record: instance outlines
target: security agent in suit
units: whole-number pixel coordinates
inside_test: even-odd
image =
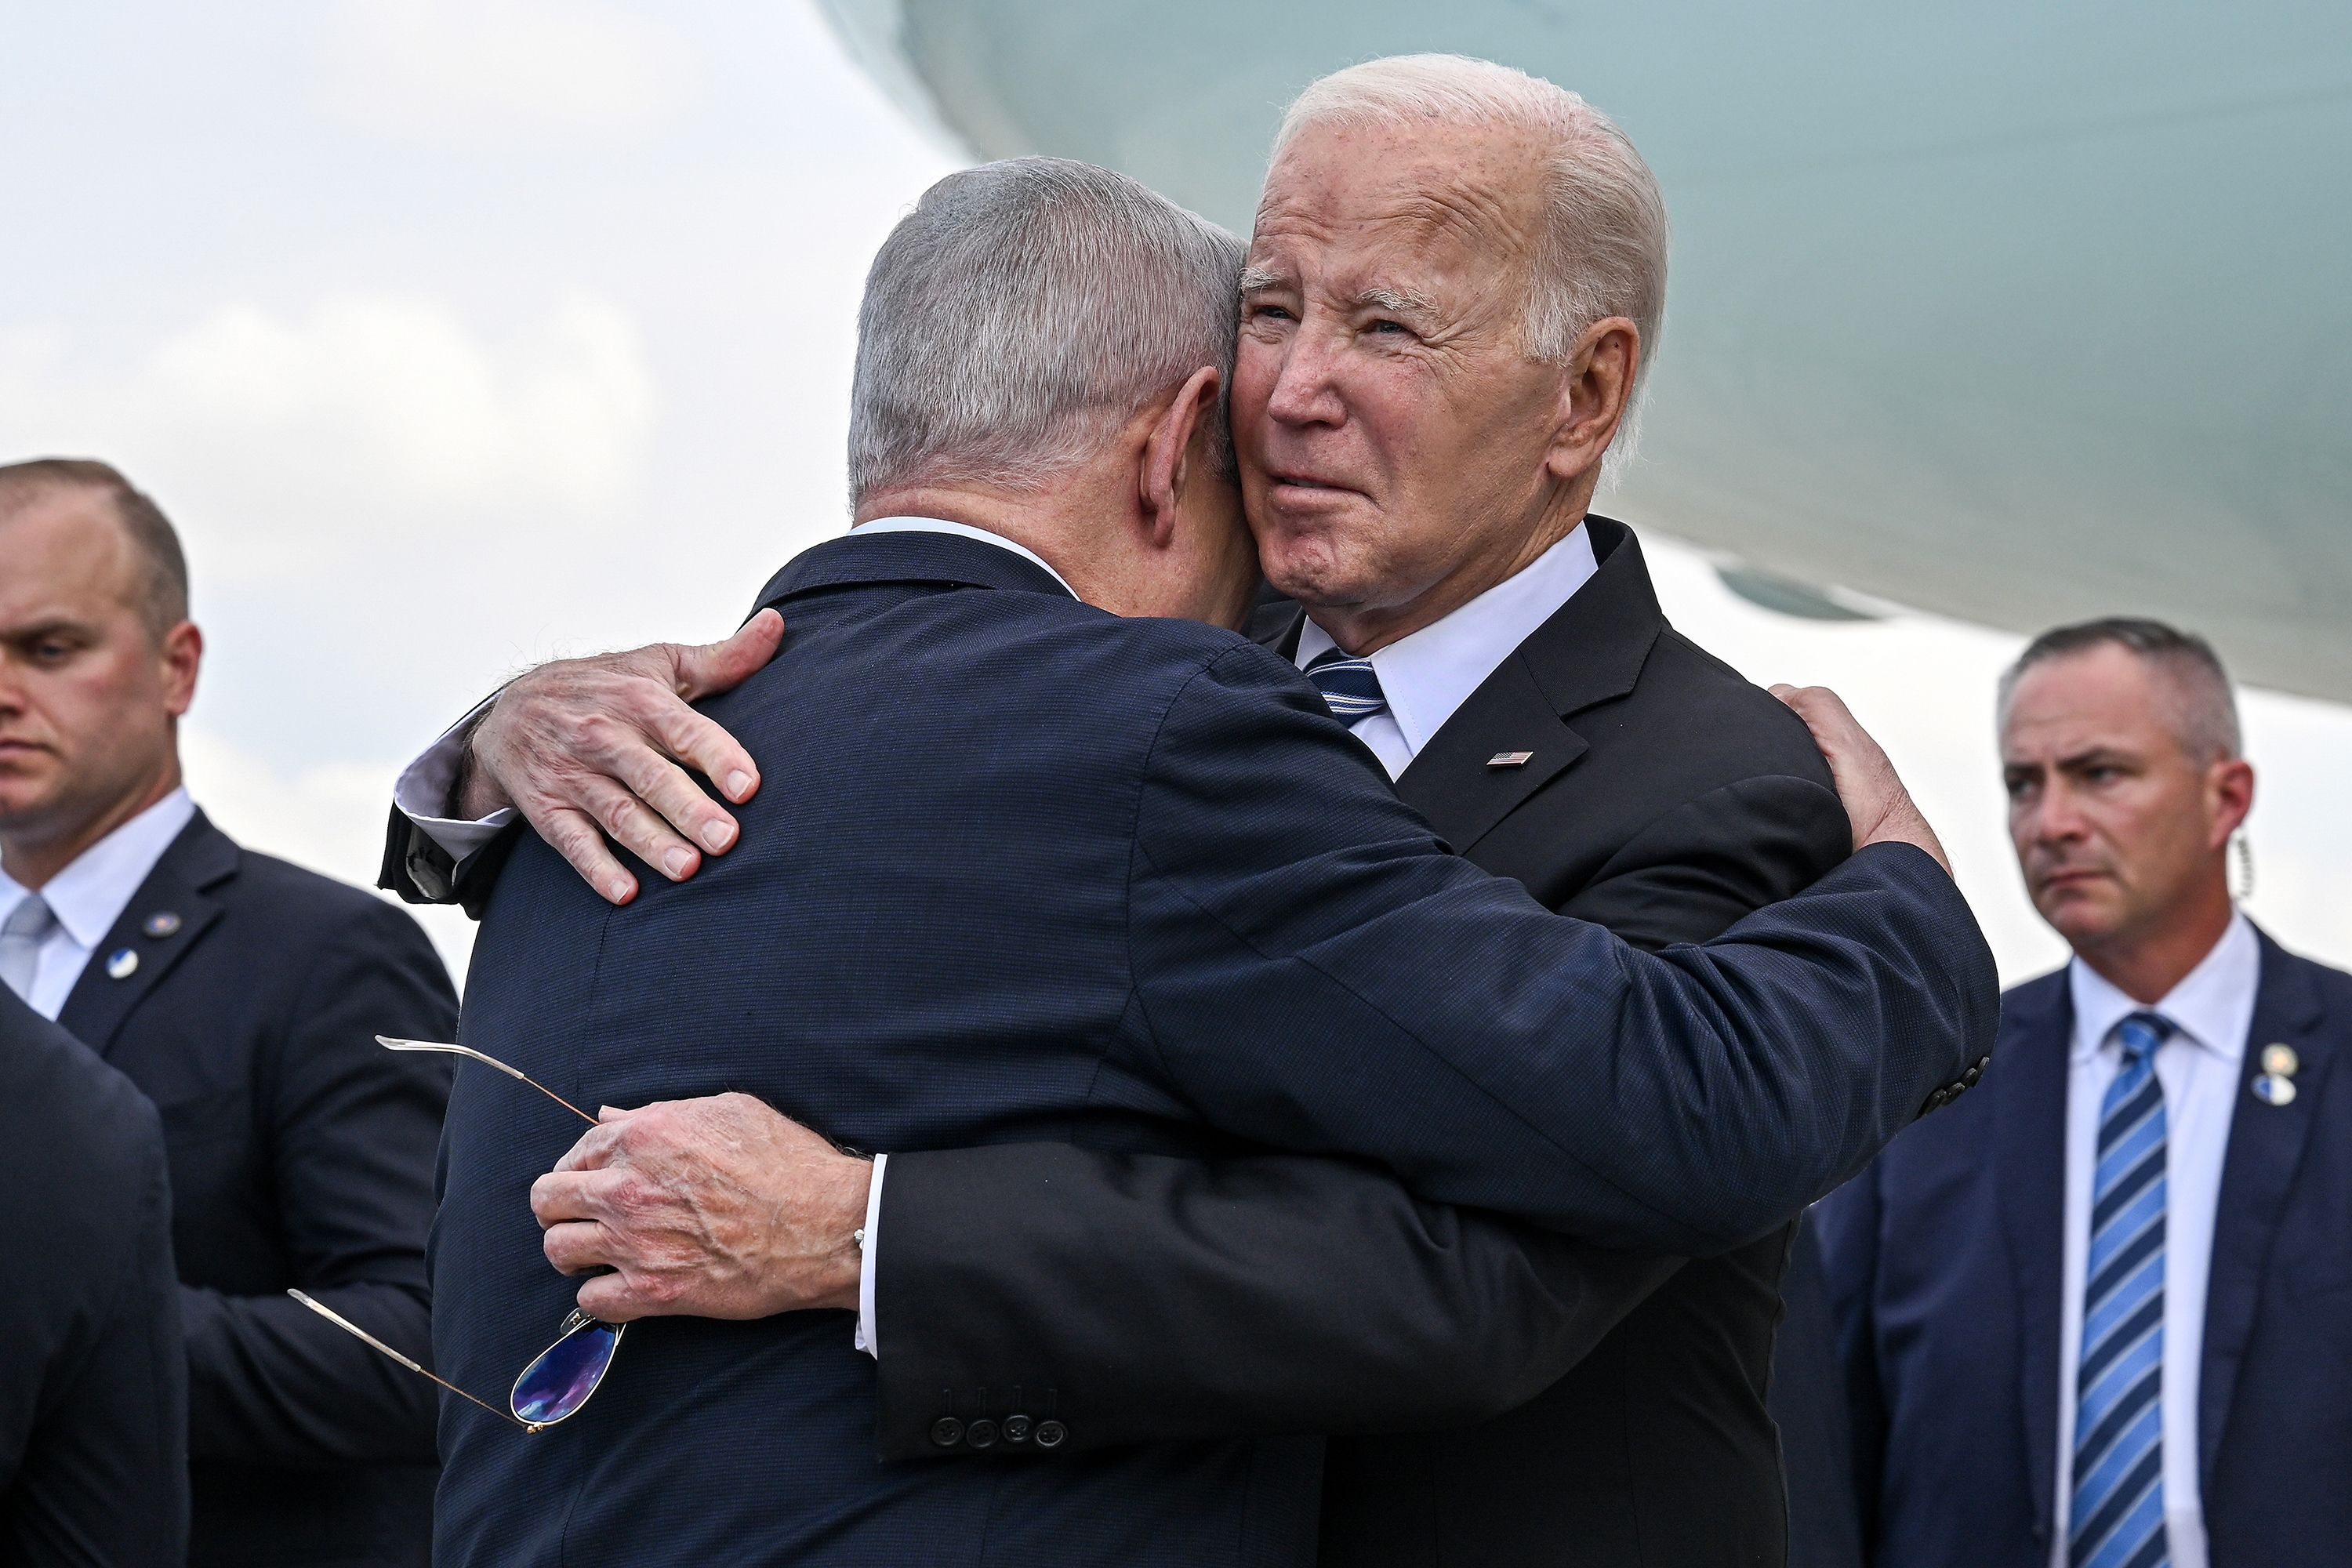
[[[182,1562],[186,1539],[185,1372],[171,1249],[171,1200],[163,1139],[153,1107],[123,1078],[0,985],[0,1256],[9,1260],[10,1288],[0,1295],[0,1561],[38,1568],[143,1568]],[[0,981],[12,977],[7,945],[0,939]]]
[[[2015,847],[2035,905],[2075,951],[2070,965],[2006,994],[1995,1074],[1961,1106],[1900,1136],[1871,1170],[1821,1206],[1848,1358],[1870,1562],[1886,1568],[2051,1568],[2086,1562],[2212,1568],[2321,1568],[2352,1551],[2352,976],[2285,952],[2231,906],[2227,847],[2252,800],[2226,679],[2204,643],[2151,621],[2118,620],[2058,629],[2032,644],[2004,685],[2001,738]]]
[[[1171,525],[1160,480],[1139,485],[1123,438],[1095,467],[1010,512],[983,486],[927,481],[934,518],[888,517],[906,488],[866,491],[859,531],[803,556],[770,589],[796,626],[781,660],[710,707],[710,717],[752,737],[770,776],[740,847],[691,889],[656,885],[616,916],[573,882],[544,844],[524,840],[492,893],[468,1006],[468,1040],[573,1095],[621,1105],[732,1084],[860,1144],[914,1148],[978,1128],[1014,1139],[1056,1122],[1096,1142],[1198,1148],[1230,1137],[1384,1156],[1444,1196],[1485,1198],[1606,1239],[1655,1245],[1770,1223],[1835,1155],[1782,1143],[1769,1103],[1828,1106],[1784,1082],[1732,1123],[1777,1145],[1761,1161],[1647,1135],[1687,1067],[1715,1081],[1714,1051],[1601,1045],[1512,1082],[1506,1110],[1482,1062],[1508,1060],[1530,1024],[1552,1038],[1547,1004],[1492,990],[1615,984],[1677,972],[1621,948],[1603,969],[1514,952],[1507,921],[1453,935],[1403,870],[1505,899],[1538,930],[1602,940],[1444,853],[1291,667],[1249,645],[1178,623],[1105,620],[1072,602],[1071,588],[1118,608],[1209,611],[1224,598],[1168,601],[1175,562],[1141,544]],[[617,1369],[561,1456],[450,1405],[441,1548],[451,1560],[551,1554],[563,1535],[686,1558],[731,1541],[780,1559],[977,1547],[970,1510],[987,1497],[986,1550],[1143,1561],[1223,1560],[1303,1549],[1311,1501],[1276,1445],[1162,1445],[1085,1457],[1062,1417],[1041,1414],[1031,1437],[1073,1462],[1003,1483],[961,1465],[836,1471],[840,1418],[860,1413],[872,1378],[835,1325],[778,1320],[746,1330],[701,1319],[648,1325],[654,1352]],[[566,1296],[495,1202],[536,1169],[511,1128],[544,1119],[469,1074],[454,1106],[436,1260],[442,1371],[467,1387],[509,1375],[536,1301],[552,1322]],[[1001,264],[1040,230],[1019,205],[1068,180],[1150,203],[1116,176],[1044,164],[974,171],[936,189],[876,263],[858,386],[867,388],[877,295],[907,310],[899,268],[933,254],[944,226]],[[1772,1027],[1787,1033],[1709,1092],[1748,1102],[1748,1073],[1802,1038],[1850,1061],[1817,1091],[1843,1099],[1890,1018],[1852,1016],[1811,984]],[[1201,372],[1140,426],[1208,464],[1182,427],[1215,402],[1215,373]],[[678,1116],[742,1114],[758,1101],[730,1095],[611,1123],[607,1155]],[[1635,1036],[1686,1027],[1682,1001],[1593,1008]],[[1861,1072],[1897,1122],[1935,1079]],[[1761,956],[1793,903],[1702,961]],[[1927,984],[1922,1022],[1952,1047],[1941,1004],[1968,964]],[[1874,850],[1815,890],[1843,908],[1847,880],[1893,868]],[[917,312],[908,340],[993,357]],[[1249,583],[1247,555],[1213,547],[1215,582]],[[1084,301],[1045,296],[1043,316],[1083,332]],[[853,425],[929,401],[878,393]],[[1706,1005],[1747,1018],[1746,974]],[[558,1218],[544,1246],[568,1268],[566,1234],[596,1228]],[[1171,289],[1139,260],[1112,270],[1160,296]],[[756,1300],[711,1315],[761,1318]]]
[[[114,471],[97,463],[43,461],[0,468],[0,637],[11,651],[1,701],[0,807],[0,923],[33,951],[28,998],[141,1088],[160,1111],[174,1198],[173,1234],[188,1367],[192,1563],[414,1564],[426,1561],[435,1468],[431,1400],[408,1378],[284,1296],[299,1285],[394,1343],[422,1352],[430,1333],[422,1257],[446,1069],[375,1047],[375,1032],[437,1036],[454,1026],[456,1005],[445,969],[412,918],[372,896],[239,847],[205,819],[180,784],[174,723],[192,696],[202,641],[185,616],[185,569],[168,521]]]

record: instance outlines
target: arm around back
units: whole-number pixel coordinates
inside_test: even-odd
[[[1449,856],[1284,664],[1253,647],[1212,660],[1172,701],[1154,743],[1142,788],[1130,903],[1130,948],[1150,1060],[1218,1128],[1277,1148],[1356,1154],[1389,1165],[1421,1197],[1510,1213],[1602,1245],[1657,1252],[1711,1251],[1759,1236],[1845,1178],[1986,1052],[1998,1016],[1991,955],[1948,875],[1910,846],[1874,846],[1797,897],[1746,918],[1715,942],[1646,954],[1594,926],[1545,911],[1518,887]]]
[[[885,1458],[937,1452],[929,1427],[940,1414],[982,1407],[980,1390],[1025,1390],[1030,1413],[1061,1420],[1073,1447],[1294,1433],[1423,1429],[1480,1421],[1522,1404],[1562,1374],[1678,1265],[1675,1259],[1610,1252],[1489,1215],[1415,1201],[1387,1172],[1353,1161],[1286,1155],[1210,1160],[1103,1152],[1041,1142],[893,1156],[884,1185],[876,1286],[880,1342],[878,1439]]]

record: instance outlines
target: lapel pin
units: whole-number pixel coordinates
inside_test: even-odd
[[[2284,1107],[2293,1102],[2297,1092],[2291,1078],[2273,1074],[2265,1074],[2255,1079],[2251,1086],[2252,1091],[2257,1098],[2274,1107]]]
[[[1497,752],[1488,759],[1485,766],[1491,770],[1524,767],[1533,759],[1534,752],[1527,751]]]
[[[118,950],[109,956],[106,962],[106,972],[110,978],[119,981],[130,977],[139,968],[139,954],[128,947]]]
[[[165,910],[151,914],[143,921],[142,928],[145,935],[153,939],[166,938],[174,934],[183,927],[182,917],[174,911]]]
[[[2280,1078],[2291,1078],[2299,1070],[2299,1057],[2293,1047],[2282,1043],[2273,1043],[2263,1047],[2260,1058],[2261,1068],[2264,1074]]]

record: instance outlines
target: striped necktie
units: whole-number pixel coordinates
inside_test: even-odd
[[[1334,647],[1315,658],[1304,671],[1321,694],[1335,716],[1349,727],[1382,710],[1388,704],[1369,658],[1350,658]]]
[[[2137,1011],[2115,1026],[2123,1063],[2102,1102],[2095,1171],[2074,1448],[2069,1545],[2070,1568],[2168,1568],[2162,1472],[2162,1371],[2167,1181],[2165,1108],[2154,1057],[2175,1026],[2157,1014]]]

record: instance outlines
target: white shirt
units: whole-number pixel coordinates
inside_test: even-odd
[[[1369,656],[1388,707],[1355,723],[1350,730],[1378,755],[1392,779],[1401,775],[1412,760],[1470,695],[1528,637],[1597,573],[1597,563],[1588,529],[1580,524],[1521,571],[1433,622]],[[1295,658],[1301,668],[1337,644],[1311,617],[1302,629]]]
[[[2156,1070],[2165,1100],[2167,1200],[2161,1395],[2162,1480],[2171,1568],[2208,1568],[2199,1479],[2198,1407],[2207,1291],[2221,1178],[2259,983],[2260,949],[2252,925],[2239,913],[2209,954],[2160,1002],[2145,1008],[2076,958],[2068,971],[2074,1016],[2068,1083],[2058,1439],[2053,1568],[2066,1566],[2077,1382],[2095,1161],[2102,1101],[2121,1067],[2120,1045],[2109,1037],[2117,1023],[2135,1011],[2154,1011],[2177,1026],[2156,1053]]]
[[[194,816],[195,806],[184,787],[176,789],[101,838],[51,878],[40,892],[55,917],[39,947],[26,1004],[45,1017],[55,1021],[87,964],[169,846]],[[29,891],[0,870],[0,921],[5,921]]]

